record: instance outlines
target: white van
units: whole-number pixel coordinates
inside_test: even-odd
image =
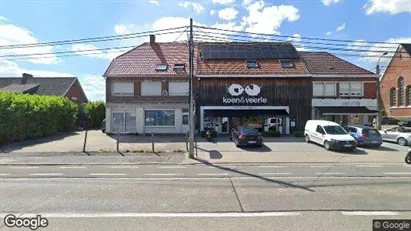
[[[343,127],[338,124],[334,122],[322,120],[308,120],[305,126],[305,132],[304,130],[305,140],[307,143],[312,142],[317,143],[324,146],[324,148],[328,150],[333,149],[342,149],[353,150],[356,148],[357,144],[356,140],[350,135],[347,132]]]

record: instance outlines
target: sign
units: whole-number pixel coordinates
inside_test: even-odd
[[[231,84],[228,88],[228,93],[232,96],[230,97],[223,97],[223,103],[226,104],[267,104],[268,101],[267,98],[261,97],[256,97],[260,94],[261,90],[261,87],[255,84],[250,84],[245,87],[245,89],[242,85],[238,84]]]
[[[156,112],[155,117],[156,120],[160,120],[162,117],[162,116],[160,112]]]
[[[375,99],[312,99],[312,106],[315,107],[328,107],[326,106],[333,107],[376,107],[377,105],[377,100]]]

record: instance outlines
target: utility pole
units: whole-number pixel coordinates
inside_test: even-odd
[[[195,125],[194,121],[195,115],[194,110],[195,112],[194,103],[194,52],[193,31],[193,20],[194,19],[190,18],[190,22],[189,49],[189,90],[189,141],[189,158],[194,158],[194,145]]]
[[[376,67],[376,72],[377,76],[376,83],[376,90],[377,106],[377,110],[376,125],[376,129],[381,130],[381,120],[380,103],[380,64],[379,66],[380,60],[383,56],[388,54],[388,52],[384,52],[379,58]]]

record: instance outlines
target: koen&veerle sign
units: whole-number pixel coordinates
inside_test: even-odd
[[[232,96],[230,97],[223,97],[223,103],[226,104],[266,104],[268,100],[266,98],[259,96],[259,95],[261,91],[261,87],[255,84],[250,84],[248,85],[244,88],[242,85],[238,84],[231,84],[228,88],[228,94]]]

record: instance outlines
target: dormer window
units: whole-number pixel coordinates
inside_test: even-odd
[[[258,64],[257,60],[246,60],[246,67],[249,68],[259,68],[259,64]]]
[[[155,70],[158,71],[167,71],[168,67],[168,65],[166,64],[159,64],[157,65]]]
[[[280,61],[282,68],[290,68],[294,67],[294,66],[291,60],[289,59],[280,59]]]
[[[174,64],[174,66],[173,70],[176,71],[185,71],[185,64]]]

